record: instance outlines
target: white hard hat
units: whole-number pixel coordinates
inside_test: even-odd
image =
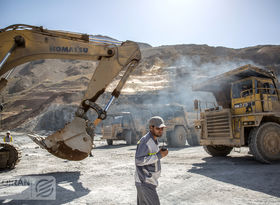
[[[151,118],[150,118],[149,122],[149,126],[154,126],[158,128],[162,128],[167,126],[164,124],[164,120],[159,116],[155,116]]]
[[[10,134],[12,132],[8,131],[7,130],[7,134]]]

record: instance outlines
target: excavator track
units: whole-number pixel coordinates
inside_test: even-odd
[[[0,143],[0,153],[1,158],[0,169],[13,169],[17,165],[21,158],[21,152],[17,146],[13,144],[9,143]]]

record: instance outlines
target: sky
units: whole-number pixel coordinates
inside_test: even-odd
[[[4,28],[13,24],[26,24],[38,26],[53,30],[61,30],[91,34],[99,34],[108,36],[122,41],[129,40],[147,43],[153,46],[181,44],[206,44],[210,46],[221,46],[233,48],[240,48],[258,45],[280,45],[280,0],[98,0],[0,0],[0,28]]]

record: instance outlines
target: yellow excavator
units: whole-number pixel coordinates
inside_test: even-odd
[[[62,31],[47,30],[46,28],[20,24],[12,25],[0,30],[0,91],[6,86],[7,80],[16,66],[28,62],[40,59],[70,59],[100,61],[94,72],[84,96],[75,114],[74,120],[68,124],[62,129],[45,138],[40,137],[36,135],[29,135],[30,138],[41,147],[45,149],[57,157],[74,161],[82,160],[87,157],[91,151],[93,143],[94,128],[100,122],[106,118],[106,113],[115,98],[119,97],[121,90],[133,69],[137,66],[141,58],[141,53],[137,43],[130,41],[121,42],[110,38]],[[103,110],[95,101],[105,92],[105,89],[122,70],[125,70],[124,74],[116,87],[111,94],[112,96]],[[89,109],[95,110],[98,116],[94,122],[90,122],[85,115]],[[11,149],[5,143],[1,143],[2,150],[0,150],[0,154],[6,153],[5,157]],[[9,164],[8,167],[13,167],[16,163],[15,151],[11,152],[14,159],[8,159]]]

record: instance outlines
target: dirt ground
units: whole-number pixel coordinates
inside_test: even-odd
[[[159,182],[158,193],[162,205],[179,204],[193,204],[198,205],[211,204],[231,204],[235,205],[242,204],[280,204],[280,164],[266,165],[254,161],[253,157],[247,154],[248,150],[244,148],[240,153],[236,152],[232,152],[229,157],[223,158],[212,158],[204,152],[203,147],[190,147],[187,145],[183,148],[169,148],[169,155],[162,159],[162,173]],[[134,157],[136,145],[126,146],[124,141],[117,142],[112,146],[107,146],[105,141],[95,141],[96,147],[93,151],[94,157],[89,157],[82,161],[76,162],[64,160],[54,157],[45,150],[41,149],[26,136],[19,133],[12,133],[15,139],[14,143],[20,146],[22,153],[22,159],[15,169],[8,171],[2,171],[0,174],[0,182],[4,180],[9,180],[23,176],[53,176],[56,180],[56,201],[20,200],[22,201],[8,199],[0,201],[0,204],[101,204],[111,205],[118,204],[136,204],[136,190],[134,184]],[[0,192],[4,193],[6,187],[0,185]]]

